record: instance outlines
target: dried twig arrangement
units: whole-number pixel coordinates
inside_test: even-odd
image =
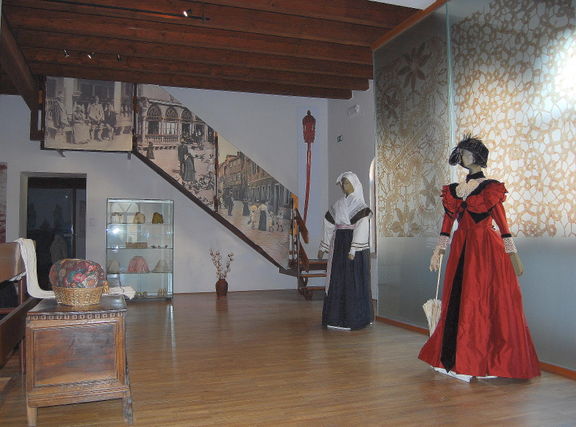
[[[228,273],[230,272],[234,254],[232,253],[228,253],[227,258],[225,262],[223,262],[221,254],[219,250],[215,251],[212,249],[210,249],[210,254],[213,263],[216,268],[216,272],[218,279],[225,279]]]

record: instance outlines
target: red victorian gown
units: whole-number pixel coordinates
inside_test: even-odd
[[[471,376],[492,376],[514,378],[530,378],[540,375],[539,363],[523,312],[520,288],[509,256],[505,251],[503,238],[511,237],[502,203],[507,193],[503,183],[493,180],[480,180],[477,187],[465,198],[457,196],[457,183],[442,187],[442,195],[445,212],[441,235],[449,236],[454,220],[458,219],[458,227],[453,236],[449,257],[447,262],[443,292],[441,316],[435,331],[420,351],[419,358],[432,366]],[[492,219],[497,223],[500,234],[493,228]],[[481,172],[469,177],[485,178]]]

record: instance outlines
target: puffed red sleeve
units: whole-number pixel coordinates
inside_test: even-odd
[[[500,182],[496,181],[492,181],[485,188],[482,193],[484,201],[485,207],[488,210],[494,206],[505,201],[506,197],[507,190],[504,184]]]
[[[511,235],[507,221],[505,211],[502,203],[498,203],[492,207],[491,214],[497,225],[501,233],[502,237],[511,237]]]
[[[491,207],[490,212],[492,217],[496,223],[503,239],[506,253],[513,253],[517,252],[508,224],[504,207],[502,202],[506,199],[505,195],[507,191],[503,183],[497,183],[492,185],[491,186],[490,190],[486,195],[486,201],[490,204],[494,203]]]
[[[441,235],[450,236],[455,217],[454,215],[447,212],[445,212],[442,225],[441,231],[440,233]]]
[[[446,250],[448,245],[451,232],[455,220],[458,207],[458,203],[451,191],[451,186],[443,186],[441,195],[445,212],[444,215],[440,235],[438,238],[437,249]]]
[[[441,230],[440,234],[449,237],[456,217],[456,213],[458,209],[458,201],[454,197],[451,191],[451,186],[447,185],[443,186],[441,195],[444,209],[445,211]]]

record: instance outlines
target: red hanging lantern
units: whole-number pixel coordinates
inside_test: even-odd
[[[304,141],[308,144],[313,143],[315,138],[315,129],[316,119],[312,116],[310,111],[308,110],[306,116],[302,119]]]
[[[312,116],[310,111],[308,109],[307,114],[302,120],[303,128],[303,134],[304,140],[307,145],[307,153],[306,176],[306,192],[305,197],[304,218],[304,222],[306,222],[307,216],[310,187],[311,156],[311,145],[314,141],[315,137],[315,131],[316,119]]]

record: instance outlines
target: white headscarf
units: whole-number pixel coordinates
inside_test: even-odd
[[[348,171],[339,175],[336,183],[341,185],[342,179],[345,178],[350,182],[353,188],[353,192],[347,196],[345,196],[338,200],[332,207],[331,212],[335,221],[335,224],[341,224],[350,225],[350,219],[360,211],[368,207],[364,200],[363,189],[362,185],[356,174],[350,171]]]

